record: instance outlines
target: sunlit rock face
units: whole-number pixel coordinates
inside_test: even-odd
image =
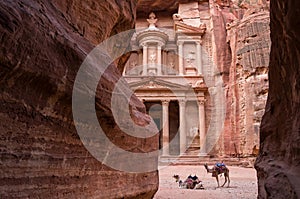
[[[299,78],[300,70],[299,66],[300,62],[299,58],[300,54],[299,37],[300,34],[298,26],[299,22],[298,12],[300,5],[299,1],[288,0],[280,2],[271,0],[270,4],[271,38],[272,44],[271,48],[269,72],[269,92],[266,109],[265,113],[263,117],[260,132],[261,150],[256,162],[256,166],[258,178],[259,192],[258,198],[300,198],[299,182],[300,150],[300,138],[299,131],[300,123],[299,104],[300,100],[299,89]]]
[[[222,63],[224,74],[228,73],[228,81],[227,111],[228,115],[225,126],[226,130],[223,136],[232,138],[232,143],[227,142],[224,146],[226,151],[233,153],[237,150],[239,154],[250,154],[255,155],[259,147],[259,127],[264,110],[268,92],[268,70],[270,47],[269,10],[263,7],[249,8],[245,10],[242,19],[236,19],[231,22],[226,24],[227,35],[226,40],[230,46],[229,49],[231,61],[229,69],[226,63]],[[227,48],[223,50],[226,52]],[[224,81],[227,81],[226,77]]]
[[[26,198],[30,197],[53,198],[152,198],[158,187],[158,176],[156,170],[144,173],[131,173],[115,170],[103,164],[94,158],[82,143],[75,128],[72,113],[72,91],[77,71],[88,53],[98,44],[110,36],[134,27],[136,1],[82,1],[78,0],[62,1],[37,1],[26,0],[22,1],[0,1],[0,82],[0,150],[1,154],[0,163],[0,198]],[[158,147],[157,136],[147,139],[140,139],[129,136],[120,130],[116,124],[110,108],[110,99],[116,82],[120,79],[123,66],[111,64],[98,85],[95,106],[98,118],[103,129],[114,143],[125,150],[133,152],[148,152],[155,151]],[[130,116],[135,123],[142,126],[152,123],[150,118],[146,115],[144,105],[133,95],[128,106],[120,106],[120,113],[129,108]],[[113,63],[125,63],[126,56]],[[148,134],[156,131],[155,127],[146,129]],[[156,168],[157,162],[154,158],[150,165]],[[120,81],[122,86],[127,87],[125,81]]]
[[[256,155],[259,147],[259,127],[264,110],[268,91],[268,78],[267,74],[268,70],[270,46],[269,9],[268,1],[253,1],[249,4],[245,1],[221,1],[210,2],[210,9],[212,32],[212,55],[213,63],[217,66],[218,70],[214,78],[222,78],[226,106],[226,111],[224,127],[218,144],[215,148],[215,153],[223,155],[237,156],[244,157]]]

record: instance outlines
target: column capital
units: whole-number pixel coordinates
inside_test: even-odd
[[[161,100],[163,106],[164,105],[168,105],[170,101],[171,100],[163,99],[165,100]]]
[[[180,105],[185,105],[187,101],[186,99],[180,99],[178,100],[179,104]]]
[[[205,99],[199,99],[198,102],[200,105],[204,105],[207,100]]]
[[[147,43],[145,42],[143,42],[139,45],[143,47],[148,47]]]
[[[157,47],[158,47],[162,48],[164,45],[165,44],[161,42],[157,42]]]

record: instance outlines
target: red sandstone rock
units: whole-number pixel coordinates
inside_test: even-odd
[[[226,115],[224,129],[219,146],[215,147],[219,153],[227,155],[241,155],[246,156],[251,155],[255,155],[256,151],[259,146],[259,141],[258,130],[267,97],[268,87],[268,76],[267,78],[270,43],[269,32],[269,14],[264,6],[259,7],[255,4],[251,7],[245,10],[232,3],[228,6],[228,1],[224,1],[211,7],[213,25],[214,51],[214,59],[219,71],[219,76],[223,79],[226,98]]]
[[[260,152],[255,165],[257,171],[259,191],[258,198],[300,198],[300,152],[300,128],[300,118],[299,107],[300,97],[299,92],[300,88],[299,79],[300,70],[299,65],[300,49],[299,40],[300,34],[298,26],[300,22],[298,10],[300,9],[300,2],[295,0],[279,1],[272,0],[270,4],[271,15],[271,38],[272,42],[270,58],[269,75],[269,94],[265,113],[263,117],[260,132],[260,141],[261,145]]]
[[[75,77],[80,65],[85,57],[94,46],[110,36],[134,27],[135,1],[94,1],[90,0],[46,1],[19,0],[21,1],[0,1],[0,8],[0,108],[0,198],[7,198],[103,198],[152,198],[158,187],[158,178],[157,171],[145,173],[128,173],[111,169],[92,157],[83,145],[76,132],[72,116],[72,90]],[[120,79],[121,75],[116,66],[111,64],[108,71],[102,78],[97,91],[96,104],[97,113],[104,130],[108,130],[108,137],[114,136],[115,143],[126,150],[137,151],[155,151],[158,147],[157,136],[146,140],[134,139],[121,132],[114,122],[108,103],[115,83]],[[140,124],[144,125],[150,122],[149,117],[145,114],[144,107],[133,95],[130,105],[133,120]],[[126,57],[114,62],[124,63]],[[156,166],[157,162],[153,160],[152,165]],[[120,71],[123,65],[118,65]],[[123,140],[116,139],[121,136]],[[106,92],[100,89],[105,88]]]

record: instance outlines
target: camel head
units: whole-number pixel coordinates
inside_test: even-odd
[[[207,171],[208,171],[208,167],[206,162],[204,165],[204,166]]]
[[[179,175],[175,175],[174,173],[173,177],[176,181],[177,182],[178,182],[180,178]]]

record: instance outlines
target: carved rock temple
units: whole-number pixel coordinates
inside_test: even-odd
[[[192,146],[198,148],[198,153],[205,138],[206,127],[205,122],[205,106],[207,87],[204,83],[204,79],[202,69],[203,67],[201,47],[202,41],[206,31],[206,27],[205,23],[200,22],[200,15],[194,21],[199,21],[198,26],[194,26],[188,23],[182,21],[181,15],[174,14],[172,20],[164,19],[158,19],[152,11],[147,20],[138,20],[136,28],[137,32],[133,42],[133,52],[125,68],[124,76],[135,93],[145,104],[148,112],[153,118],[159,129],[161,129],[160,144],[163,156],[185,154],[188,147],[188,143],[192,143],[195,137],[199,138],[195,141]],[[165,20],[165,26],[172,28],[157,27],[158,20]],[[202,149],[201,153],[206,155],[206,151]],[[180,135],[176,136],[179,129]],[[198,3],[192,5],[198,6]],[[145,28],[143,27],[149,25]]]
[[[256,157],[259,151],[255,165],[258,178],[258,198],[300,198],[299,169],[300,155],[299,151],[300,101],[299,64],[300,48],[299,15],[300,1],[292,0],[281,1],[269,0],[124,0],[113,1],[79,0],[18,0],[14,1],[0,1],[0,160],[0,198],[153,198],[159,186],[157,152],[148,164],[135,162],[128,156],[117,157],[116,165],[150,166],[155,170],[148,172],[133,173],[112,168],[104,162],[97,160],[84,145],[76,129],[72,107],[72,95],[75,80],[81,65],[92,49],[113,35],[137,28],[132,38],[122,42],[122,46],[129,47],[131,41],[131,52],[117,58],[107,69],[98,84],[94,105],[99,123],[113,143],[131,154],[154,152],[160,147],[160,158],[170,160],[173,156],[188,157],[218,157]],[[145,134],[155,135],[143,140],[126,134],[117,124],[111,108],[111,98],[117,84],[131,95],[128,106],[119,106],[118,113],[127,115],[129,108],[131,121],[142,126],[150,125]],[[96,146],[106,146],[107,142],[97,142],[87,139],[90,144]],[[87,86],[77,90],[85,93]],[[113,150],[103,152],[108,157]],[[156,134],[155,123],[161,133]],[[90,125],[82,125],[92,131]],[[123,81],[122,73],[127,81]]]
[[[182,156],[213,157],[224,156],[248,156],[255,155],[259,145],[258,128],[266,100],[267,88],[268,55],[270,47],[268,21],[268,12],[261,8],[246,9],[248,13],[242,9],[230,10],[228,5],[223,5],[222,9],[212,2],[202,1],[177,2],[166,12],[157,7],[146,8],[141,0],[137,10],[136,31],[132,39],[132,53],[125,67],[123,75],[138,98],[145,104],[147,111],[152,117],[160,132],[160,139],[161,157]]]

